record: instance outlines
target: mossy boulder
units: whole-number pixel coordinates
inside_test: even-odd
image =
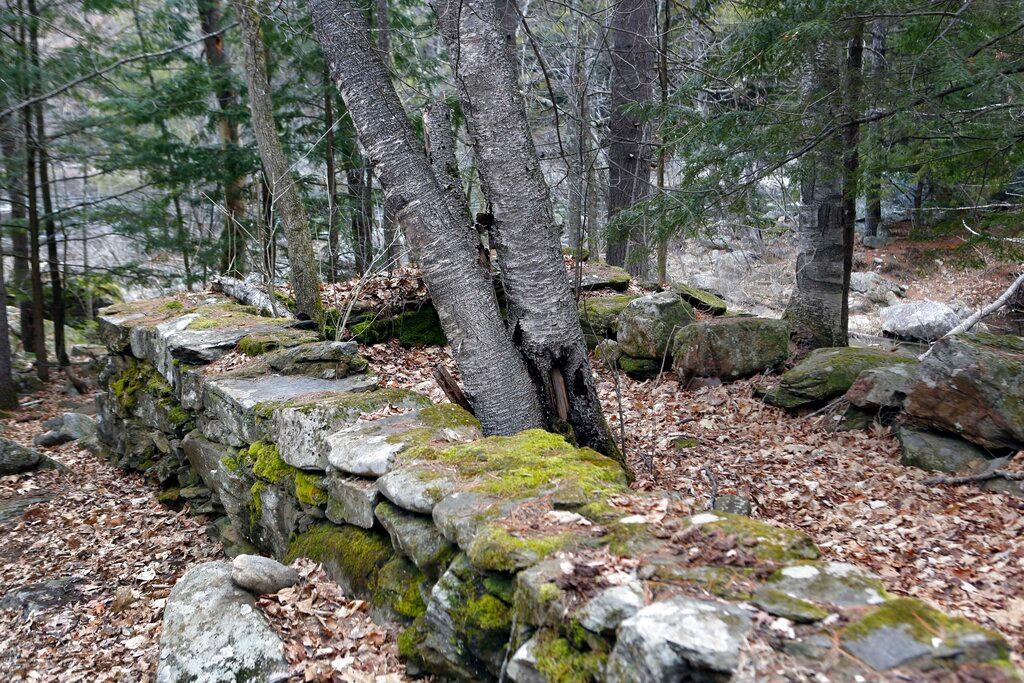
[[[380,570],[394,555],[394,551],[386,535],[374,530],[368,530],[352,526],[341,526],[328,523],[318,523],[294,538],[288,547],[284,562],[289,563],[299,557],[305,557],[323,564],[329,575],[342,586],[345,591],[356,596],[371,597]]]
[[[616,337],[624,354],[637,358],[661,358],[671,351],[670,344],[672,336],[679,329],[695,321],[696,317],[692,306],[675,293],[666,291],[643,296],[632,300],[620,313]]]
[[[317,342],[319,337],[315,331],[288,327],[272,330],[263,330],[246,335],[238,343],[238,350],[242,353],[249,356],[258,356],[274,350],[285,349],[301,345]]]
[[[792,529],[779,527],[744,516],[721,512],[697,514],[685,519],[691,525],[698,525],[705,529],[716,529],[735,537],[740,545],[749,549],[757,559],[769,562],[782,562],[817,559],[820,553],[816,545],[806,533]]]
[[[591,296],[580,300],[579,309],[581,323],[588,348],[594,349],[602,340],[616,338],[619,316],[623,309],[638,296],[627,294],[606,294],[608,295]]]
[[[789,326],[787,321],[753,317],[729,317],[712,319],[688,325],[676,332],[672,345],[673,367],[678,375],[685,379],[696,377],[716,377],[725,380],[737,379],[781,366],[787,360],[789,341]]]
[[[628,288],[631,278],[628,272],[622,268],[610,265],[602,261],[589,261],[582,265],[580,284],[580,289],[587,291],[608,289],[623,292]]]
[[[298,345],[273,352],[266,357],[267,364],[275,371],[283,375],[307,375],[324,379],[336,379],[367,371],[368,365],[367,360],[358,354],[358,346],[353,342],[322,341],[313,343]]]
[[[662,366],[662,360],[653,358],[637,358],[623,355],[618,358],[618,366],[628,376],[633,379],[640,381],[651,379],[657,377],[661,370]]]
[[[927,470],[954,473],[975,471],[985,466],[992,456],[990,452],[955,436],[915,430],[902,425],[894,429],[901,448],[901,460],[903,464]]]
[[[1007,662],[1010,647],[999,634],[980,627],[965,619],[948,616],[920,601],[909,598],[899,598],[888,601],[877,607],[861,619],[850,624],[839,634],[842,648],[876,671],[882,672],[899,667],[927,669],[971,662],[1000,664]]]
[[[426,604],[423,598],[425,583],[429,586],[427,577],[411,562],[400,555],[395,555],[381,567],[376,576],[372,602],[376,607],[384,609],[395,615],[411,621],[423,615],[426,611]]]
[[[766,393],[764,399],[770,404],[789,409],[819,405],[842,395],[851,387],[861,373],[869,369],[901,363],[915,363],[915,359],[910,359],[874,349],[851,347],[833,347],[813,350],[800,364],[783,374],[777,387]]]
[[[910,389],[904,404],[905,413],[917,424],[956,434],[974,443],[989,448],[1005,448],[1017,450],[1024,448],[1024,337],[978,333],[957,336],[937,342],[920,366],[920,376]]]
[[[682,299],[697,309],[714,316],[719,316],[724,315],[727,311],[727,303],[720,297],[710,292],[681,283],[673,283],[669,289],[682,297]]]
[[[355,324],[352,328],[352,334],[357,341],[367,344],[376,344],[391,339],[396,339],[404,347],[442,346],[448,343],[435,308],[429,303],[418,309],[404,311],[392,317],[370,320]]]
[[[877,605],[885,601],[886,593],[880,580],[865,570],[849,564],[834,562],[805,562],[788,565],[774,572],[756,593],[753,600],[756,605],[767,612],[799,622],[809,622],[824,619],[829,613],[824,607],[836,609]]]

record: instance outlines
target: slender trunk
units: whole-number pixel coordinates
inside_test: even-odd
[[[647,198],[650,191],[651,149],[648,126],[636,112],[636,108],[651,103],[657,49],[655,0],[620,0],[614,7],[612,34],[612,64],[611,107],[609,126],[609,189],[608,210],[609,220],[614,219],[618,213]],[[649,270],[648,238],[643,223],[619,227],[609,239],[608,262],[616,265],[626,265],[633,275],[645,278]]]
[[[54,208],[50,188],[49,161],[43,112],[41,103],[34,108],[36,112],[36,133],[38,149],[39,178],[42,200],[47,251],[47,259],[51,288],[51,315],[54,327],[54,345],[56,359],[61,368],[69,365],[64,334],[65,314],[65,305],[54,217]]]
[[[282,217],[288,249],[291,282],[296,302],[297,313],[323,326],[323,307],[320,296],[319,279],[306,215],[298,189],[278,136],[274,119],[271,90],[268,75],[265,47],[260,28],[260,16],[255,7],[255,0],[232,0],[242,28],[252,127],[258,144],[275,210]]]
[[[17,391],[12,372],[12,351],[10,343],[9,322],[7,311],[7,290],[5,282],[5,255],[3,251],[2,239],[0,242],[0,409],[7,410],[18,407],[18,400]],[[6,143],[6,131],[0,130],[0,134],[4,134],[3,155],[8,162],[13,161],[8,155],[8,147]],[[21,197],[16,197],[13,192],[8,190],[8,198],[12,207],[17,203],[21,201]]]
[[[844,183],[856,169],[856,152],[849,153],[846,146],[856,142],[856,127],[851,125],[845,128],[842,136],[832,136],[801,160],[800,177],[801,200],[798,224],[799,252],[797,262],[796,285],[786,311],[786,317],[790,320],[793,340],[801,350],[847,345],[848,290],[850,267],[852,260],[852,212],[850,194],[855,191]],[[856,50],[849,50],[844,79],[841,75],[842,51],[832,42],[821,43],[810,58],[804,75],[803,92],[807,122],[805,134],[810,137],[835,121],[846,120],[857,103],[854,92],[844,101],[841,92],[852,87],[859,89],[859,76],[853,77],[854,65],[859,72],[860,33],[855,31]]]
[[[566,161],[567,173],[568,198],[566,212],[566,236],[569,249],[576,261],[583,258],[583,216],[585,187],[586,141],[588,133],[586,129],[587,87],[585,80],[585,56],[582,32],[582,20],[576,22],[574,41],[576,45],[573,54],[571,89],[575,105],[570,147]],[[572,8],[578,11],[578,0]]]
[[[670,86],[668,64],[669,40],[671,28],[671,10],[672,0],[661,0],[662,7],[659,46],[658,75],[660,94],[660,102],[663,107],[667,106]],[[668,281],[667,274],[667,265],[669,234],[667,230],[662,230],[658,237],[657,246],[657,276],[659,284],[666,285]],[[666,180],[667,149],[663,139],[659,148],[657,172],[657,187],[659,196],[664,192]]]
[[[913,197],[912,221],[911,219],[912,228],[916,231],[923,229],[923,205],[926,185],[927,183],[927,176],[921,171],[914,187]]]
[[[423,112],[423,121],[426,143],[426,148],[431,168],[444,194],[447,206],[452,216],[465,226],[473,226],[474,222],[467,198],[462,187],[455,151],[455,141],[453,131],[453,112],[443,99],[438,99],[428,105]],[[470,230],[471,238],[476,236],[476,230]]]
[[[328,203],[328,239],[329,261],[329,281],[334,284],[338,278],[339,234],[337,196],[337,182],[335,164],[334,120],[333,102],[334,98],[332,92],[333,86],[330,82],[329,74],[325,64],[324,83],[324,110],[325,142],[326,180]]]
[[[22,133],[13,128],[16,124],[15,116],[11,115],[4,123],[2,130],[2,147],[6,164],[8,197],[11,207],[11,231],[13,267],[12,293],[19,309],[19,336],[24,350],[31,353],[34,349],[32,334],[32,309],[30,291],[27,223],[24,162],[25,156],[23,145]]]
[[[361,4],[355,0],[309,0],[308,4],[318,38],[363,145],[378,171],[388,202],[392,203],[409,243],[422,264],[423,277],[450,344],[469,399],[487,434],[510,434],[545,423],[527,368],[510,340],[502,320],[489,273],[477,262],[477,246],[470,225],[453,215],[388,76],[387,70],[369,43]]]
[[[882,218],[881,207],[881,165],[883,121],[879,120],[868,124],[867,139],[867,151],[868,155],[865,172],[866,206],[864,237],[877,237]],[[871,22],[871,47],[867,77],[869,85],[874,97],[878,98],[882,94],[886,63],[886,42],[888,23],[883,19],[877,19]],[[871,113],[878,112],[877,106]]]
[[[843,155],[843,229],[844,251],[841,325],[845,337],[848,330],[849,306],[849,288],[852,269],[856,219],[856,202],[858,194],[859,154],[859,124],[851,122],[858,120],[861,113],[861,97],[863,81],[863,20],[857,19],[851,23],[851,37],[848,45],[846,66],[844,74],[843,100],[844,118],[848,123],[844,127],[842,135]]]
[[[508,329],[529,367],[547,423],[560,431],[570,427],[579,443],[611,455],[618,452],[602,413],[572,291],[562,255],[559,231],[554,219],[550,195],[535,148],[512,55],[502,38],[491,0],[432,0],[459,89],[485,197],[491,205],[494,221],[491,231],[508,303]]]
[[[207,62],[217,82],[215,93],[220,111],[218,131],[222,147],[230,152],[239,145],[238,123],[229,112],[236,105],[237,94],[231,84],[231,62],[226,50],[223,34],[209,35],[220,30],[222,23],[222,14],[219,0],[197,0],[201,32],[210,37],[204,38],[204,51]],[[224,222],[221,272],[236,277],[242,275],[246,269],[246,234],[241,225],[246,213],[244,194],[245,180],[243,173],[224,179]]]
[[[44,296],[39,255],[40,242],[39,237],[39,215],[37,198],[36,165],[36,148],[33,140],[32,117],[32,108],[26,108],[22,110],[25,139],[25,182],[28,206],[29,255],[32,313],[32,324],[31,335],[37,376],[44,382],[49,380],[49,373],[44,322]],[[30,10],[35,17],[35,12],[31,9],[34,3],[30,2]]]
[[[382,253],[383,265],[390,271],[399,265],[398,260],[397,220],[394,211],[385,200],[382,215]],[[377,48],[383,63],[387,66],[391,66],[390,43],[389,8],[389,0],[376,0],[374,19],[375,23]]]

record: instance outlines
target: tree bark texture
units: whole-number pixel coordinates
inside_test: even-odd
[[[370,44],[361,4],[356,0],[308,0],[316,34],[366,152],[376,166],[384,191],[422,268],[423,277],[450,344],[470,401],[487,434],[512,434],[527,428],[544,426],[544,417],[525,363],[511,342],[500,315],[490,275],[478,262],[476,240],[470,225],[449,210],[445,194],[433,172],[388,76],[387,70]]]
[[[3,304],[0,308],[0,409],[12,409],[18,407],[18,400],[17,391],[12,372],[12,351],[10,343],[9,326],[9,320],[7,312],[7,293],[5,273],[5,255],[0,241],[0,300]],[[9,148],[7,144],[6,131],[0,127],[0,135],[4,135],[3,154],[9,164],[12,160],[8,155]],[[20,197],[16,197],[14,191],[8,189],[8,196],[9,204],[13,207],[24,200]]]
[[[257,141],[275,208],[282,219],[288,248],[291,282],[299,315],[315,321],[320,326],[323,322],[323,308],[320,296],[319,279],[305,210],[293,175],[276,130],[264,43],[260,28],[260,16],[254,4],[255,0],[233,0],[242,30],[244,45],[252,127]]]
[[[36,151],[33,139],[32,116],[32,107],[22,109],[25,138],[25,185],[28,204],[29,261],[30,271],[32,322],[31,334],[33,351],[35,355],[35,367],[38,378],[45,382],[49,380],[49,373],[44,323],[44,296],[39,255],[40,242],[39,237],[39,215],[37,194],[36,165]]]
[[[236,103],[237,94],[231,84],[231,65],[222,34],[210,35],[221,29],[222,15],[219,0],[197,0],[201,30],[206,37],[203,42],[207,63],[217,79],[216,99],[221,113],[218,122],[218,132],[222,146],[226,149],[237,147],[239,142],[238,123],[229,113]],[[246,209],[244,195],[245,177],[243,172],[226,178],[224,187],[225,211],[221,272],[236,277],[246,272],[247,236],[241,224],[245,217]]]
[[[867,154],[865,174],[866,208],[864,235],[868,237],[877,237],[882,218],[881,207],[881,154],[884,123],[880,120],[868,124],[867,139]],[[886,66],[886,52],[887,22],[883,19],[877,19],[871,22],[871,47],[868,60],[867,78],[871,92],[875,98],[880,96],[883,85]],[[872,114],[878,112],[877,108],[872,110]]]
[[[335,146],[334,133],[335,123],[333,102],[334,96],[332,92],[333,86],[325,64],[324,83],[324,107],[326,182],[326,188],[328,200],[328,218],[329,282],[336,283],[339,273],[338,267],[339,253],[339,210],[337,204],[337,183],[335,163]]]
[[[494,222],[491,233],[508,305],[507,323],[512,339],[528,363],[548,425],[558,428],[570,427],[579,443],[606,453],[618,453],[603,416],[561,248],[560,230],[554,219],[549,189],[543,175],[526,114],[513,58],[503,37],[494,13],[493,0],[432,0],[459,92],[485,197],[492,207]],[[570,397],[567,412],[556,399],[565,393]]]
[[[382,230],[382,262],[389,272],[400,265],[397,222],[394,210],[384,201],[381,224]],[[389,68],[392,62],[390,53],[391,47],[390,37],[389,0],[375,0],[374,22],[376,31],[376,41],[382,62]]]
[[[856,209],[859,180],[859,147],[860,125],[855,123],[861,116],[863,77],[863,42],[864,24],[861,19],[854,19],[849,24],[851,28],[851,37],[848,45],[842,92],[844,120],[847,122],[842,131],[843,163],[844,172],[843,179],[843,259],[842,317],[841,326],[846,337],[848,330],[850,281],[853,261],[853,247],[855,239]]]
[[[21,131],[15,130],[16,116],[11,114],[0,131],[7,175],[8,195],[11,206],[11,222],[15,224],[11,231],[13,266],[12,290],[19,309],[19,329],[18,334],[25,352],[33,352],[32,325],[32,309],[29,271],[26,194],[24,185],[25,179],[25,154]]]
[[[56,228],[53,215],[54,211],[51,193],[49,169],[49,155],[42,103],[35,105],[37,157],[39,168],[39,176],[46,240],[48,269],[51,287],[51,316],[54,328],[54,344],[56,359],[61,368],[69,365],[64,333],[65,317],[65,304],[56,237]]]
[[[611,106],[609,124],[609,181],[608,212],[609,220],[649,196],[652,152],[648,127],[635,108],[649,104],[652,99],[656,57],[658,50],[656,19],[657,11],[656,0],[621,0],[614,5],[612,25],[612,51]],[[645,278],[649,270],[648,241],[643,225],[631,225],[627,232],[609,238],[607,260],[614,265],[626,265],[632,274]]]
[[[846,268],[846,240],[843,180],[845,175],[842,141],[834,134],[802,158],[800,169],[800,201],[797,232],[799,249],[796,270],[796,285],[786,310],[786,316],[790,321],[793,340],[801,350],[847,345],[846,315],[848,274]],[[844,116],[843,104],[838,94],[841,81],[841,51],[834,42],[823,42],[812,54],[805,69],[802,88],[805,105],[806,137],[811,139],[826,126]]]

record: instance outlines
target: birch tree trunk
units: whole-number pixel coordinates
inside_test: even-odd
[[[384,202],[382,214],[382,258],[384,266],[390,271],[399,265],[399,252],[397,236],[397,219],[391,206]],[[375,0],[374,22],[376,31],[376,43],[383,62],[389,68],[391,64],[390,44],[389,0]]]
[[[466,118],[484,194],[493,209],[494,221],[491,232],[508,304],[508,326],[512,339],[526,360],[548,423],[560,431],[569,426],[580,444],[611,455],[618,452],[602,414],[575,303],[563,259],[559,227],[555,223],[549,190],[543,175],[527,118],[514,61],[495,15],[493,0],[431,0],[446,45]]]
[[[852,213],[844,181],[853,178],[848,167],[852,160],[845,146],[857,141],[845,128],[842,136],[833,134],[802,158],[800,172],[800,201],[798,223],[799,251],[796,270],[796,285],[786,311],[786,317],[790,320],[793,340],[801,350],[847,345],[848,293],[849,276],[852,259]],[[803,95],[805,103],[806,139],[812,139],[835,121],[849,120],[850,105],[842,99],[842,51],[834,42],[823,42],[809,59],[803,79]]]
[[[390,81],[387,70],[370,43],[361,3],[356,0],[307,0],[316,34],[365,150],[377,168],[386,199],[394,209],[410,246],[421,264],[423,277],[452,349],[468,397],[487,434],[510,434],[546,423],[527,368],[508,335],[500,315],[490,275],[477,261],[477,238],[462,216],[453,214]]]
[[[230,149],[239,145],[238,123],[229,113],[236,103],[237,94],[231,84],[231,65],[222,34],[212,35],[221,29],[222,15],[219,0],[197,0],[201,31],[207,36],[204,40],[204,51],[207,63],[217,79],[216,97],[220,111],[218,131],[222,147]],[[247,270],[246,255],[247,236],[241,224],[246,214],[244,194],[245,176],[241,174],[225,179],[223,246],[221,272],[236,277],[240,276]]]
[[[652,153],[647,126],[635,109],[651,102],[655,75],[655,57],[657,53],[656,0],[620,0],[614,5],[611,60],[612,64],[611,105],[609,125],[609,182],[608,215],[610,221],[621,211],[649,196]],[[626,233],[609,238],[607,260],[614,265],[626,265],[633,275],[646,279],[649,271],[648,241],[643,225],[631,225]]]
[[[306,214],[290,167],[284,153],[276,128],[264,44],[260,28],[260,17],[253,0],[232,0],[242,28],[252,127],[257,141],[273,203],[283,222],[288,249],[291,280],[298,314],[316,322],[319,327],[323,325],[323,308],[320,296],[319,281]]]
[[[867,154],[865,174],[866,194],[866,207],[864,237],[877,237],[881,219],[881,157],[883,121],[878,120],[868,124],[867,139]],[[871,48],[869,57],[867,79],[871,90],[877,98],[882,90],[886,65],[886,52],[887,22],[883,19],[876,19],[871,24]],[[876,107],[871,113],[877,112]]]

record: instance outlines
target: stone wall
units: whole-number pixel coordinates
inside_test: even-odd
[[[670,495],[633,492],[615,462],[538,429],[510,437],[483,437],[475,418],[453,405],[434,405],[416,393],[378,387],[354,343],[320,342],[293,320],[267,318],[218,296],[192,296],[108,308],[99,320],[110,353],[99,401],[101,436],[117,464],[144,472],[162,485],[167,503],[189,502],[191,511],[209,515],[228,555],[256,551],[288,561],[303,555],[321,562],[346,591],[370,601],[376,618],[404,624],[399,646],[411,671],[435,672],[443,679],[535,681],[639,681],[761,679],[821,672],[838,681],[890,671],[965,667],[1010,671],[1006,642],[998,635],[909,599],[888,595],[879,579],[854,566],[820,560],[818,548],[805,534],[729,513],[686,514]]]

